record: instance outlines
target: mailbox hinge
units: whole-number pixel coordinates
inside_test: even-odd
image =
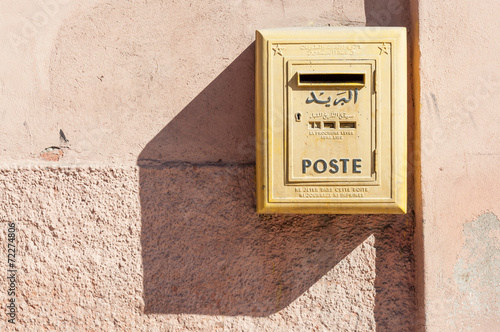
[[[377,172],[378,164],[377,155],[377,151],[376,148],[373,152],[373,170],[372,174],[373,174]]]
[[[373,73],[373,93],[377,92],[376,91],[376,70],[374,70]]]

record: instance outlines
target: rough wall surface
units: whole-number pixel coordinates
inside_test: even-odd
[[[256,29],[291,26],[388,25],[409,26],[408,3],[402,0],[293,1],[109,1],[25,0],[0,3],[0,36],[3,46],[0,50],[0,186],[1,246],[6,249],[8,222],[16,222],[18,243],[17,324],[12,326],[2,315],[0,330],[130,330],[327,331],[412,330],[415,325],[415,304],[413,244],[414,210],[404,216],[255,215],[254,187],[254,34]],[[3,309],[7,302],[7,280],[1,278],[0,297]],[[6,256],[1,257],[0,271],[8,271]]]
[[[420,0],[419,4],[420,66],[421,91],[420,95],[421,157],[421,169],[425,283],[425,307],[428,331],[494,331],[500,328],[500,275],[499,256],[500,224],[498,218],[500,211],[500,116],[499,108],[500,102],[500,45],[497,40],[497,32],[500,28],[500,4],[497,0],[442,2]]]
[[[411,330],[414,323],[412,243],[413,216],[345,216],[323,215],[258,216],[254,213],[253,186],[254,166],[200,166],[184,165],[157,169],[145,169],[108,167],[94,168],[39,168],[2,170],[0,174],[1,192],[1,221],[16,221],[18,230],[18,330],[54,329],[59,330],[149,330],[322,331],[345,330]],[[2,318],[0,328],[13,328]],[[5,246],[7,232],[2,232],[0,239]],[[2,278],[2,289],[6,289],[7,280]],[[6,272],[7,267],[4,259],[0,266]]]

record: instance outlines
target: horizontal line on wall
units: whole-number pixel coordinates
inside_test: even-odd
[[[221,168],[228,167],[244,167],[242,168],[251,167],[255,167],[255,162],[240,163],[238,162],[232,162],[216,161],[218,162],[210,161],[198,162],[176,161],[162,161],[151,159],[139,159],[136,165],[142,168],[157,169],[168,168],[175,168],[198,167],[217,167]]]

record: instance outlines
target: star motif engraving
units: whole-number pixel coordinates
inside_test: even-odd
[[[271,49],[274,51],[274,55],[279,54],[277,55],[283,56],[282,51],[286,50],[278,44]]]
[[[378,47],[380,50],[379,56],[380,55],[383,53],[388,54],[386,55],[390,54],[388,52],[389,49],[385,42],[384,41],[383,45]]]

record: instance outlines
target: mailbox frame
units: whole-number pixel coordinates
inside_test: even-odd
[[[407,203],[407,78],[406,29],[397,27],[384,28],[378,27],[339,27],[335,28],[285,28],[260,30],[256,31],[256,163],[257,213],[362,214],[368,213],[375,214],[387,213],[398,214],[406,213]],[[365,187],[373,191],[375,196],[361,197],[345,197],[316,198],[292,196],[292,189],[303,188],[320,193],[324,191],[335,192],[338,188],[349,192],[363,188],[357,183],[335,181],[318,183],[309,182],[287,183],[287,125],[290,115],[286,109],[288,84],[286,75],[276,75],[281,69],[285,72],[293,61],[307,62],[307,60],[331,63],[342,62],[356,64],[356,60],[365,63],[372,61],[378,65],[373,73],[373,81],[361,84],[357,82],[337,83],[333,81],[329,86],[350,88],[373,84],[376,116],[372,128],[377,130],[377,145],[373,155],[373,166],[376,173],[376,179]],[[306,45],[317,45],[321,52],[314,54]],[[328,72],[314,71],[315,74],[329,74]],[[299,45],[303,45],[304,52],[297,50]],[[312,83],[303,85],[313,87],[318,84]],[[300,74],[309,74],[311,70]]]

